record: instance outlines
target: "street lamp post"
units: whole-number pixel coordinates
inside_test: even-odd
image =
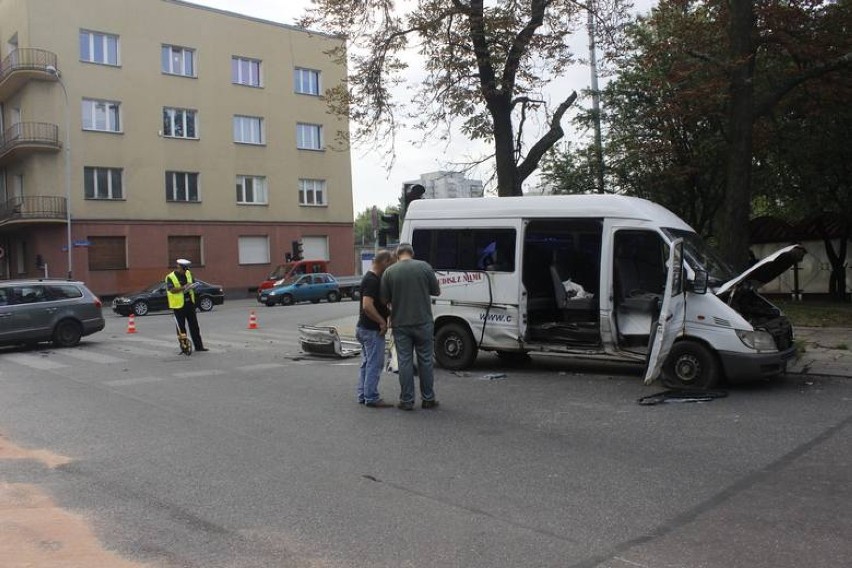
[[[64,143],[65,166],[64,173],[64,177],[66,201],[66,235],[67,257],[67,277],[70,281],[72,277],[72,251],[71,218],[71,176],[70,133],[70,110],[67,90],[59,70],[54,65],[48,65],[45,70],[55,77],[62,88],[64,96],[64,120],[65,124]]]

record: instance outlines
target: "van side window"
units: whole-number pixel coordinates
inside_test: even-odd
[[[628,298],[647,293],[656,294],[662,294],[665,288],[667,272],[668,246],[656,232],[644,230],[621,230],[615,233],[614,252],[614,281],[617,297]]]
[[[8,292],[6,288],[0,288],[0,306],[4,306],[9,304],[9,296]]]
[[[427,261],[437,270],[484,270],[500,272],[515,272],[516,233],[514,229],[442,229],[417,229],[413,231],[412,243],[416,258]]]

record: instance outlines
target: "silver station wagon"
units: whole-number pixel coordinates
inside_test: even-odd
[[[82,337],[101,331],[106,324],[102,314],[102,301],[80,282],[61,280],[11,280],[0,282],[0,344],[34,344],[45,341],[51,341],[58,347],[72,347],[78,344]]]

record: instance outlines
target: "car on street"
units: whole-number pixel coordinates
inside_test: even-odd
[[[259,302],[271,307],[277,304],[284,305],[290,305],[297,302],[308,301],[316,303],[323,299],[333,303],[339,301],[341,296],[338,281],[329,273],[317,273],[298,276],[290,280],[286,280],[279,285],[261,291],[257,298]]]
[[[13,280],[0,282],[0,344],[34,344],[51,340],[57,347],[72,347],[78,344],[82,337],[101,331],[105,326],[101,300],[81,282],[64,280]]]
[[[126,317],[132,313],[138,316],[143,316],[153,311],[169,310],[165,281],[160,281],[152,284],[143,290],[133,294],[123,295],[115,298],[112,303],[112,308],[115,313]],[[201,280],[195,280],[198,284],[195,289],[196,305],[200,311],[211,311],[215,305],[222,305],[224,301],[224,291],[221,286],[207,283]]]

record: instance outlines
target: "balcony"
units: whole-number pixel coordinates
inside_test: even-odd
[[[57,57],[54,53],[40,49],[32,48],[20,48],[13,51],[0,62],[0,101],[6,100],[20,89],[30,80],[45,80],[54,81],[58,79],[55,74],[48,72],[48,67],[57,68]]]
[[[22,122],[11,126],[0,135],[0,166],[19,160],[35,152],[58,152],[63,146],[59,141],[59,133],[58,126],[54,124],[37,122]]]
[[[66,201],[65,197],[49,196],[34,196],[30,197],[17,197],[11,198],[4,202],[0,203],[0,229],[10,225],[17,225],[47,223],[64,223],[66,219]]]

